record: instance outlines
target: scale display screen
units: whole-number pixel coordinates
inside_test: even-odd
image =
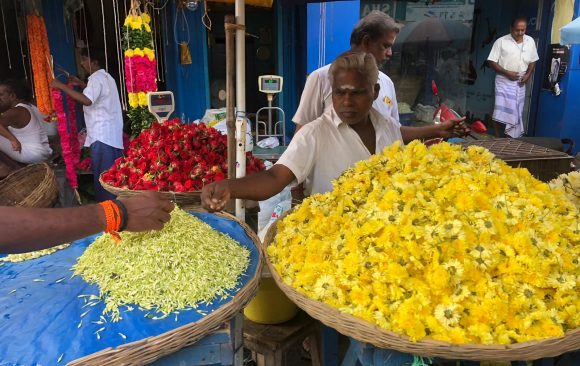
[[[283,81],[282,77],[274,75],[264,75],[259,77],[259,91],[267,94],[280,93],[282,90],[282,85]]]
[[[163,94],[161,95],[152,95],[150,100],[151,106],[155,107],[160,106],[169,106],[173,104],[172,97],[172,95],[168,94]]]
[[[167,120],[174,110],[175,106],[173,93],[169,91],[163,91],[159,92],[151,92],[147,94],[148,100],[148,109],[156,118],[160,123]]]
[[[280,89],[279,84],[279,80],[273,79],[265,79],[263,80],[262,81],[262,89],[265,91],[277,91]]]

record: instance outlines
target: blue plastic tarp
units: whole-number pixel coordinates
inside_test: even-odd
[[[560,43],[564,45],[580,44],[580,16],[565,26],[561,28],[560,33],[561,31],[561,39]]]
[[[18,263],[7,263],[0,267],[0,366],[32,365],[60,365],[105,349],[159,335],[190,323],[198,321],[203,317],[196,310],[180,311],[177,316],[173,315],[161,320],[153,320],[144,316],[148,314],[136,308],[130,312],[121,311],[122,320],[116,323],[94,324],[99,321],[105,304],[101,302],[94,306],[85,306],[84,298],[78,296],[89,294],[100,295],[97,285],[89,285],[78,276],[71,278],[72,273],[71,268],[76,262],[78,258],[97,236],[92,236],[72,243],[68,248],[40,258]],[[256,274],[259,263],[259,250],[237,222],[205,213],[193,213],[216,230],[229,235],[251,251],[250,264],[240,280],[240,288],[246,285]],[[202,305],[197,309],[208,314],[231,301],[232,297],[207,305]],[[100,339],[95,334],[100,328],[106,328],[99,333]],[[89,311],[82,319],[80,326],[81,316],[85,311]],[[232,296],[240,289],[229,292]]]

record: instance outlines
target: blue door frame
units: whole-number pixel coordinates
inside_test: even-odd
[[[539,112],[540,98],[543,80],[545,65],[545,57],[543,57],[548,51],[550,44],[550,38],[553,13],[553,0],[543,0],[542,13],[541,19],[536,20],[541,22],[540,29],[536,32],[539,39],[538,53],[540,57],[536,65],[534,80],[532,88],[531,105],[530,105],[527,134],[530,136],[535,136],[539,118]]]
[[[561,138],[569,138],[575,141],[574,155],[580,151],[580,109],[580,70],[580,45],[572,45],[570,48],[570,60],[567,71],[559,84],[562,92],[559,96],[555,96],[550,90],[539,90],[537,119],[534,131],[534,136],[545,136]],[[554,0],[550,0],[549,15],[549,20],[547,24],[546,47],[548,47],[551,41],[550,37],[554,12]],[[574,6],[574,17],[578,17],[580,13],[580,1],[576,0]],[[548,65],[543,65],[542,72],[542,76],[546,74]],[[542,51],[545,56],[547,49]]]

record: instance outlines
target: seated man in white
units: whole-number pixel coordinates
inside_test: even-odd
[[[31,102],[32,98],[27,87],[17,81],[2,81],[0,87],[0,179],[22,165],[42,162],[47,160],[52,155],[52,150],[49,145],[47,133],[43,125],[43,116]]]

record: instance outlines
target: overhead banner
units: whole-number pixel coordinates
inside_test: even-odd
[[[259,7],[271,8],[273,4],[273,0],[246,0],[245,3],[247,5]],[[214,2],[223,3],[234,4],[236,0],[208,0],[208,2]]]
[[[378,10],[386,13],[398,21],[410,22],[423,20],[427,17],[436,17],[443,20],[453,20],[467,22],[473,20],[473,11],[476,0],[445,0],[437,1],[434,5],[424,1],[410,2],[412,1],[395,1],[373,0],[361,0],[361,18],[365,16],[373,10]]]

